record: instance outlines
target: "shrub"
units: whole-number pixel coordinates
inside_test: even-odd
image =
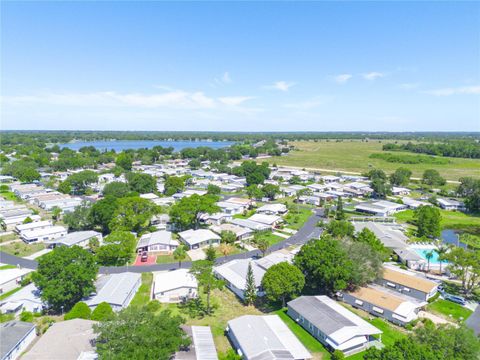
[[[82,302],[77,302],[72,308],[64,317],[64,320],[69,320],[78,318],[83,319],[90,319],[91,315],[91,310],[86,303]]]
[[[115,316],[115,314],[110,305],[106,302],[102,302],[95,308],[91,315],[91,320],[100,321],[105,321],[113,319]]]

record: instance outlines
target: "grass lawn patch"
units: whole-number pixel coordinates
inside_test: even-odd
[[[189,325],[210,326],[212,331],[217,350],[220,352],[227,352],[231,347],[227,337],[225,335],[225,329],[229,320],[245,315],[262,315],[262,313],[256,308],[252,306],[245,306],[232,292],[225,288],[221,290],[216,289],[212,292],[211,299],[214,307],[214,311],[212,315],[201,318],[189,318],[188,315],[182,312],[181,315],[186,318],[186,324]]]
[[[269,242],[270,247],[271,246],[285,239],[277,235],[275,235],[271,232],[269,231],[267,232],[263,232],[259,233],[258,237],[262,238],[266,238]],[[255,246],[254,243],[253,246]]]
[[[471,310],[453,302],[446,300],[442,299],[438,299],[438,300],[428,305],[427,309],[433,313],[439,314],[445,317],[450,318],[450,317],[458,321],[466,320],[472,313]],[[459,318],[463,318],[462,320]]]
[[[17,267],[15,265],[11,265],[7,264],[8,265],[4,265],[0,266],[0,270],[5,270],[15,268]]]
[[[293,320],[287,313],[285,309],[281,309],[274,312],[274,314],[278,315],[282,320],[301,342],[310,352],[315,353],[322,353],[322,359],[329,359],[330,355],[323,345],[316,339],[307,331]]]
[[[17,287],[19,288],[16,288],[0,295],[0,300],[2,300],[12,295],[17,292],[21,289],[23,288],[21,287]]]
[[[2,191],[1,193],[0,191],[0,196],[4,198],[6,199],[4,200],[11,201],[20,202],[19,200],[13,192],[9,191]]]
[[[17,234],[13,233],[9,234],[8,234],[0,236],[0,243],[1,243],[14,240],[17,239]]]
[[[393,140],[369,141],[367,142],[359,140],[343,140],[338,142],[332,141],[297,141],[289,142],[289,144],[295,146],[296,150],[292,151],[286,156],[279,156],[260,160],[285,166],[294,166],[300,168],[310,168],[324,170],[330,170],[334,173],[337,171],[360,173],[366,172],[372,168],[379,168],[388,173],[393,173],[398,167],[408,167],[412,172],[414,177],[420,178],[426,169],[433,169],[438,170],[440,174],[448,180],[457,180],[461,177],[468,176],[480,178],[480,164],[477,159],[466,159],[460,158],[442,157],[442,159],[448,160],[448,164],[405,164],[389,162],[383,159],[373,158],[369,156],[374,153],[383,153],[382,146],[387,143],[391,143]],[[412,153],[406,152],[395,152],[396,155],[412,155]]]
[[[156,261],[157,264],[170,263],[176,263],[179,261],[174,259],[173,254],[168,254],[166,255],[158,255]],[[189,258],[188,254],[184,260],[182,260],[182,264],[184,262],[191,261],[190,256]]]
[[[298,209],[292,210],[284,217],[285,222],[287,226],[287,227],[291,228],[295,230],[299,230],[305,223],[312,214],[311,209],[299,208]]]
[[[151,273],[142,273],[142,283],[130,304],[130,306],[142,306],[147,304],[150,300],[150,296],[151,288],[153,280],[153,274]]]
[[[37,243],[27,244],[22,241],[18,242],[12,243],[0,246],[0,250],[6,253],[17,256],[22,257],[28,256],[45,249],[46,248],[45,244],[41,243]]]
[[[385,320],[380,318],[375,318],[371,320],[365,319],[370,323],[382,331],[381,337],[383,345],[391,345],[397,341],[402,339],[406,337],[406,334],[398,327],[394,325],[389,323]]]

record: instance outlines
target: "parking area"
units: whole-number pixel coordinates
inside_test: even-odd
[[[156,264],[156,260],[157,256],[155,255],[148,255],[147,261],[142,262],[141,259],[141,255],[137,255],[135,262],[133,265],[134,266],[138,266],[151,265]]]

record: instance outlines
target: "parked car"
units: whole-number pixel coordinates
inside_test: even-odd
[[[450,301],[454,302],[463,306],[466,305],[466,299],[460,296],[449,294],[445,294],[443,295],[445,299]]]
[[[148,259],[148,253],[144,251],[141,255],[141,262],[146,262]]]

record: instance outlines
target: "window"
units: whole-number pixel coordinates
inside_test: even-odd
[[[375,306],[374,307],[373,305],[372,310],[378,313],[383,314],[384,312],[384,310]]]
[[[363,301],[357,299],[356,298],[355,303],[361,306],[363,305]]]
[[[387,282],[387,285],[390,287],[395,288],[396,286],[396,284],[389,282]]]
[[[404,287],[403,290],[407,292],[410,292],[410,289],[406,287]]]

